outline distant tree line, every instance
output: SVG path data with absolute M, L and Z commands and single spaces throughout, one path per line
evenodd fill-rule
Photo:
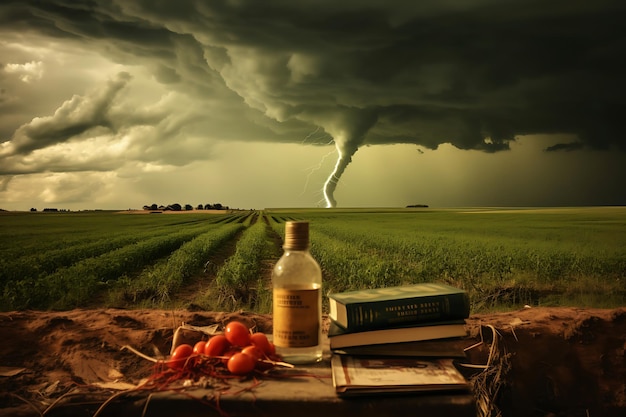
M 49 208 L 45 208 L 41 211 L 46 212 L 68 212 L 71 210 L 67 209 Z M 31 212 L 35 212 L 38 210 L 34 207 L 30 209 Z
M 151 205 L 144 205 L 142 209 L 149 211 L 181 211 L 204 210 L 229 210 L 229 206 L 225 206 L 220 203 L 210 204 L 198 204 L 195 208 L 190 204 L 186 204 L 183 206 L 180 204 L 176 203 L 165 206 L 163 205 L 157 205 L 156 203 Z M 70 209 L 61 209 L 48 207 L 41 210 L 44 212 L 70 212 Z M 31 206 L 30 211 L 33 212 L 38 212 L 37 208 Z M 1 212 L 5 210 L 0 209 Z
M 149 205 L 144 205 L 143 208 L 144 210 L 153 211 L 189 211 L 194 210 L 194 207 L 190 204 L 186 204 L 183 206 L 180 204 L 176 203 L 165 206 L 155 204 Z M 227 210 L 230 208 L 228 206 L 224 206 L 220 203 L 216 203 L 214 204 L 198 204 L 195 209 L 196 210 Z

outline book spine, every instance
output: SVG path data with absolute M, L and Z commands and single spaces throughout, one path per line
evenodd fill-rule
M 450 294 L 382 301 L 348 304 L 346 305 L 347 329 L 352 330 L 366 330 L 384 327 L 389 325 L 410 324 L 415 324 L 462 319 L 469 317 L 470 310 L 468 294 L 463 293 Z

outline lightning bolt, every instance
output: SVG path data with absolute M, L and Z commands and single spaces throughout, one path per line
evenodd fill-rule
M 304 138 L 301 143 L 301 144 L 305 144 L 309 138 L 310 138 L 318 132 L 319 132 L 320 128 L 320 126 L 316 126 L 318 127 L 313 131 L 304 137 Z M 324 133 L 322 133 L 322 136 L 326 134 Z
M 326 208 L 331 208 L 335 207 L 336 203 L 332 195 L 337 184 L 339 179 L 338 174 L 340 167 L 342 163 L 342 153 L 340 148 L 336 144 L 336 150 L 338 154 L 337 158 L 336 163 L 333 170 L 329 176 L 324 184 L 323 188 L 323 192 L 324 198 L 326 204 Z
M 304 171 L 308 171 L 303 189 L 300 196 L 304 195 L 308 187 L 311 178 L 314 173 L 321 169 L 327 158 L 335 153 L 337 151 L 333 150 L 323 156 L 318 164 L 308 168 Z M 317 126 L 315 130 L 307 134 L 301 142 L 302 145 L 306 144 L 308 140 L 312 138 L 318 133 L 321 135 L 316 139 L 318 140 L 329 134 L 324 131 L 320 132 L 321 128 L 323 130 L 321 126 Z M 330 140 L 323 146 L 334 144 L 334 139 L 331 136 Z M 321 201 L 316 205 L 320 206 Z M 327 200 L 325 197 L 324 199 L 325 203 Z
M 308 187 L 310 180 L 311 176 L 316 172 L 322 168 L 322 166 L 328 157 L 334 154 L 335 154 L 336 150 L 335 149 L 322 156 L 322 157 L 320 161 L 317 165 L 307 168 L 306 171 L 308 171 L 302 193 L 300 195 L 301 197 L 305 193 Z M 331 138 L 331 142 L 330 140 L 327 145 L 329 145 L 333 143 L 334 142 Z

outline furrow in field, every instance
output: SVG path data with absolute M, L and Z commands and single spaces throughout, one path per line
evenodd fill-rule
M 225 261 L 216 273 L 213 285 L 197 297 L 194 303 L 204 309 L 226 311 L 241 309 L 248 309 L 261 312 L 269 312 L 271 305 L 271 268 L 278 257 L 274 238 L 265 220 L 261 221 L 257 219 L 245 230 L 236 244 L 235 251 Z
M 240 223 L 221 224 L 185 243 L 175 251 L 132 276 L 126 276 L 116 282 L 114 287 L 110 292 L 110 296 L 117 304 L 148 307 L 162 307 L 169 304 L 184 305 L 198 292 L 209 284 L 215 271 L 223 261 L 234 249 L 235 244 L 246 227 Z
M 138 270 L 155 259 L 173 251 L 185 242 L 190 240 L 202 232 L 201 228 L 195 228 L 191 230 L 179 231 L 168 235 L 155 237 L 119 248 L 105 253 L 99 256 L 84 259 L 67 267 L 60 268 L 51 274 L 34 278 L 26 278 L 15 283 L 5 283 L 3 295 L 5 303 L 10 309 L 19 308 L 68 308 L 85 305 L 100 290 L 111 282 L 130 272 Z

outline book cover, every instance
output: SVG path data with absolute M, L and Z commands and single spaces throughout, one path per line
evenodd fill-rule
M 410 285 L 361 290 L 329 294 L 330 318 L 346 329 L 371 329 L 406 323 L 424 323 L 434 321 L 461 319 L 469 317 L 470 309 L 469 298 L 465 290 L 439 283 L 420 283 Z
M 337 349 L 358 346 L 376 345 L 383 344 L 422 341 L 466 336 L 465 321 L 461 320 L 431 323 L 419 325 L 402 325 L 379 329 L 360 331 L 349 331 L 341 327 L 331 320 L 328 336 L 331 349 Z
M 367 395 L 375 393 L 404 393 L 461 390 L 465 391 L 469 390 L 469 383 L 455 367 L 452 359 L 422 359 L 400 358 L 371 358 L 355 357 L 347 355 L 333 355 L 331 359 L 332 378 L 336 393 L 341 396 L 360 395 Z

